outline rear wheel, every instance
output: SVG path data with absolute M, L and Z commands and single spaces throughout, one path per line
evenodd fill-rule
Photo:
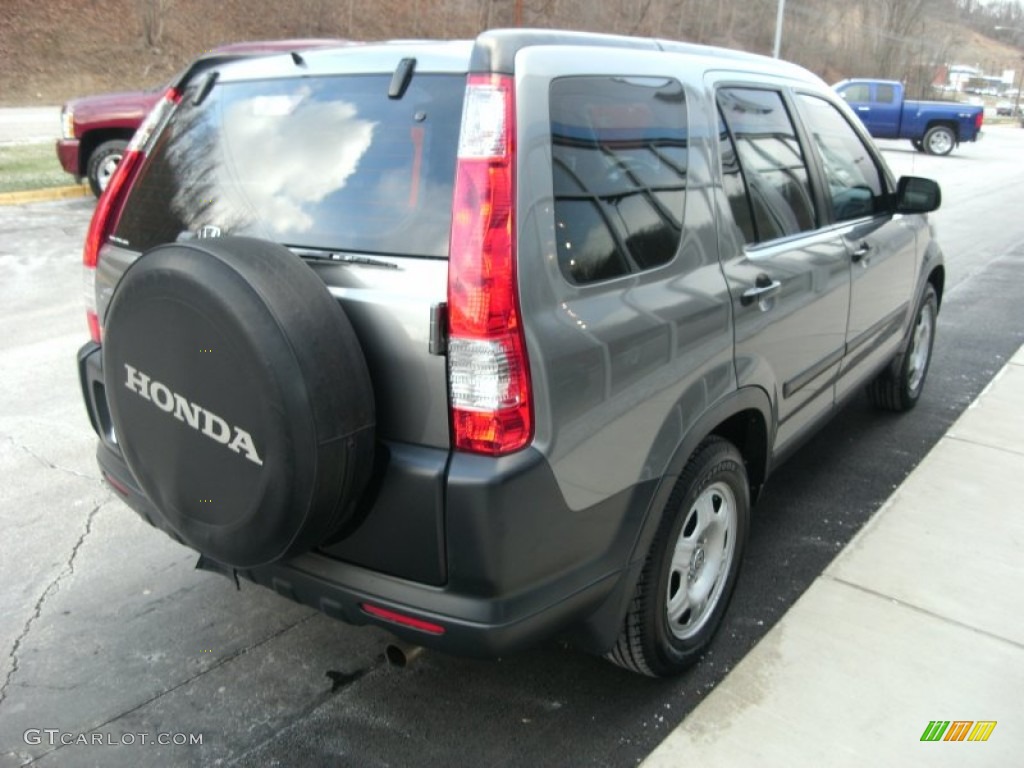
M 931 128 L 927 131 L 923 139 L 923 145 L 927 153 L 941 156 L 948 155 L 952 150 L 956 143 L 956 137 L 952 129 L 947 126 L 939 125 Z
M 925 150 L 922 140 L 918 139 L 912 139 L 911 142 L 914 148 L 918 151 L 923 153 Z
M 102 143 L 96 147 L 90 156 L 87 166 L 87 178 L 93 192 L 98 198 L 107 186 L 114 171 L 121 160 L 129 143 L 122 140 L 111 140 Z
M 886 410 L 901 412 L 910 410 L 916 405 L 922 394 L 933 350 L 938 303 L 934 288 L 929 283 L 919 303 L 914 323 L 905 349 L 867 388 L 868 397 L 876 407 Z
M 735 586 L 749 526 L 749 487 L 742 457 L 730 442 L 713 436 L 702 443 L 690 459 L 673 490 L 638 583 L 616 645 L 605 657 L 620 666 L 652 677 L 678 674 L 696 662 L 720 625 Z

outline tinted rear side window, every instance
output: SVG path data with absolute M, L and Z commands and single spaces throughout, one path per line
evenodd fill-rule
M 895 86 L 888 84 L 878 84 L 876 88 L 877 96 L 876 101 L 882 103 L 892 104 L 895 100 Z
M 758 242 L 763 242 L 813 229 L 817 226 L 817 215 L 809 182 L 809 170 L 794 127 L 780 93 L 772 90 L 737 88 L 724 88 L 718 92 L 718 104 L 733 139 L 752 205 Z
M 551 84 L 550 101 L 555 219 L 559 264 L 564 276 L 572 283 L 589 283 L 659 266 L 674 258 L 681 239 L 687 168 L 687 117 L 684 91 L 676 80 L 665 78 L 574 77 L 557 79 Z
M 756 243 L 757 237 L 754 226 L 754 217 L 748 192 L 741 171 L 735 147 L 726 127 L 724 120 L 719 112 L 719 149 L 723 178 L 723 188 L 729 203 L 735 222 L 742 232 L 746 243 Z
M 465 79 L 456 75 L 416 75 L 402 99 L 388 99 L 391 74 L 220 83 L 199 106 L 194 106 L 194 87 L 187 90 L 169 126 L 161 136 L 129 198 L 115 235 L 119 243 L 140 252 L 160 243 L 190 238 L 201 231 L 254 236 L 294 246 L 375 253 L 446 257 L 448 252 L 452 192 Z

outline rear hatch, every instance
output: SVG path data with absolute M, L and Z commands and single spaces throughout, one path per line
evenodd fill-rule
M 203 73 L 185 86 L 174 114 L 148 154 L 107 246 L 102 250 L 96 278 L 99 317 L 127 264 L 149 249 L 163 243 L 226 235 L 245 235 L 282 243 L 309 261 L 347 311 L 361 342 L 373 379 L 379 439 L 442 448 L 449 446 L 445 358 L 430 352 L 432 311 L 445 301 L 453 187 L 469 45 L 447 44 L 428 51 L 386 46 L 277 56 L 225 64 Z

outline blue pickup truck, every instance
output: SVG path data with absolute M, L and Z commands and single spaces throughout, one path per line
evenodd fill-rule
M 909 139 L 917 150 L 935 155 L 947 155 L 961 142 L 974 141 L 980 137 L 983 118 L 983 107 L 951 102 L 904 101 L 904 87 L 899 81 L 850 79 L 836 83 L 833 87 L 858 115 L 873 137 L 889 139 Z

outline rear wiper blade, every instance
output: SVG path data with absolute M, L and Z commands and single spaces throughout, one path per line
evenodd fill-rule
M 299 257 L 322 261 L 328 261 L 334 263 L 379 267 L 389 269 L 399 269 L 396 263 L 371 257 L 346 253 L 297 248 L 290 248 Z

